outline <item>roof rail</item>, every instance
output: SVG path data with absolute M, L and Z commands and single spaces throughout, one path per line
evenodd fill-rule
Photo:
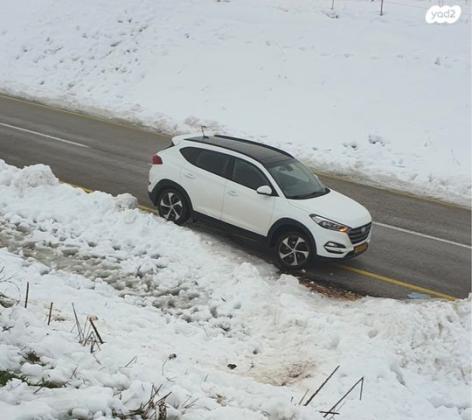
M 280 153 L 285 155 L 291 158 L 293 158 L 293 156 L 292 155 L 285 151 L 269 145 L 249 140 L 230 136 L 218 134 L 215 134 L 214 137 L 237 141 L 252 144 L 261 146 Z

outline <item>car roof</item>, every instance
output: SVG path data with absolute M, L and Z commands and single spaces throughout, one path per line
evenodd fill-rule
M 284 151 L 268 145 L 244 139 L 216 134 L 213 136 L 200 136 L 185 138 L 185 140 L 219 147 L 243 154 L 254 159 L 264 165 L 288 159 L 293 159 L 293 156 Z

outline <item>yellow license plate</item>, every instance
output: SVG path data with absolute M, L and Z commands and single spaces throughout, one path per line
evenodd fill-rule
M 366 251 L 368 247 L 368 243 L 364 243 L 360 245 L 354 247 L 354 250 L 355 254 L 358 254 Z

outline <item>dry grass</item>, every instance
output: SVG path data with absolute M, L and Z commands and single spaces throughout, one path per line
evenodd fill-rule
M 353 301 L 357 300 L 363 297 L 363 296 L 357 293 L 340 288 L 330 285 L 324 285 L 318 282 L 314 282 L 313 280 L 309 280 L 301 278 L 299 282 L 309 289 L 313 291 L 324 295 L 331 298 Z

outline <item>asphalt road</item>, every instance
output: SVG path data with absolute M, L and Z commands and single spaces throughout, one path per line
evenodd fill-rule
M 321 176 L 325 184 L 359 201 L 369 209 L 375 221 L 371 246 L 368 252 L 356 259 L 343 263 L 319 263 L 302 276 L 306 280 L 332 285 L 362 294 L 396 298 L 416 298 L 437 297 L 444 298 L 465 297 L 471 292 L 471 210 L 434 201 L 424 200 L 403 194 L 353 183 L 346 179 Z M 136 196 L 142 205 L 151 206 L 147 194 L 147 175 L 151 155 L 169 143 L 170 137 L 119 123 L 68 112 L 0 95 L 0 159 L 19 167 L 37 163 L 48 164 L 62 181 L 90 189 L 109 192 L 113 194 L 128 192 Z M 247 241 L 233 240 L 234 246 L 267 259 L 268 254 Z M 199 225 L 189 227 L 220 236 L 224 233 Z

